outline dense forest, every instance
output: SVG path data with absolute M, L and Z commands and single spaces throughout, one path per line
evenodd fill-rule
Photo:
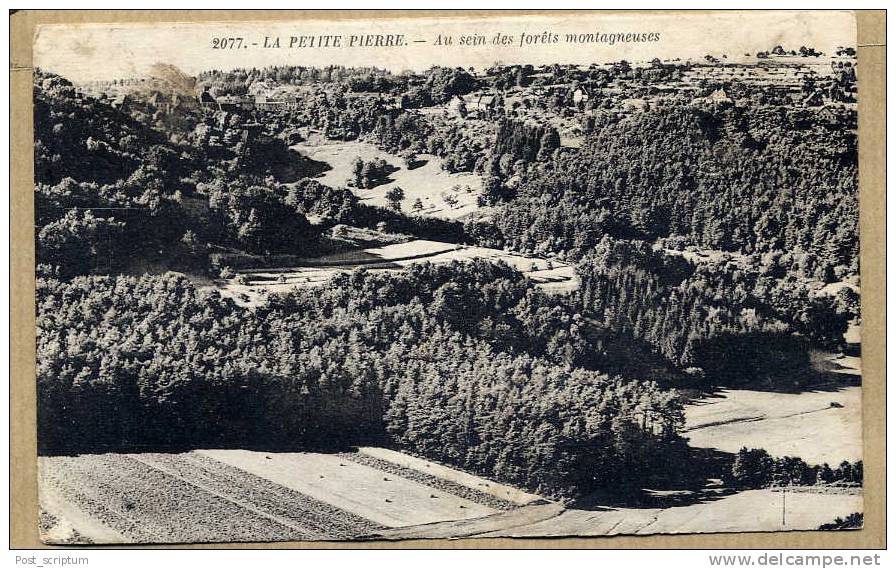
M 804 111 L 779 108 L 698 108 L 682 105 L 641 113 L 597 127 L 579 152 L 540 153 L 551 161 L 520 164 L 512 173 L 523 177 L 516 189 L 516 196 L 493 222 L 495 244 L 533 252 L 562 252 L 578 259 L 604 235 L 649 240 L 673 236 L 682 241 L 702 247 L 749 254 L 776 251 L 800 252 L 801 270 L 826 282 L 857 272 L 858 244 L 856 135 Z M 542 141 L 529 136 L 528 143 L 518 137 L 514 145 L 531 149 L 521 157 L 538 156 Z M 497 150 L 509 146 L 498 138 Z
M 188 266 L 194 261 L 202 262 L 202 249 L 208 242 L 242 240 L 257 245 L 254 235 L 274 232 L 283 218 L 276 212 L 286 206 L 267 191 L 250 191 L 274 173 L 269 162 L 252 161 L 256 173 L 250 176 L 233 170 L 238 160 L 250 156 L 279 159 L 285 149 L 282 142 L 264 137 L 234 144 L 226 154 L 215 156 L 207 146 L 194 144 L 182 137 L 167 136 L 151 122 L 142 122 L 111 104 L 79 93 L 66 79 L 37 71 L 35 78 L 35 147 L 37 243 L 40 271 L 65 277 L 123 269 L 135 259 L 170 259 L 175 267 L 180 260 Z M 211 201 L 210 192 L 202 191 L 233 182 L 242 188 L 227 197 Z M 278 243 L 264 244 L 264 248 L 276 250 L 283 240 Z M 259 146 L 254 153 L 244 147 Z M 184 114 L 198 111 L 185 109 Z
M 764 266 L 756 268 L 725 261 L 692 264 L 680 257 L 665 254 L 639 241 L 616 240 L 604 235 L 601 241 L 577 266 L 582 286 L 573 296 L 579 309 L 606 330 L 644 342 L 678 368 L 687 371 L 698 384 L 735 385 L 742 383 L 790 388 L 798 386 L 804 380 L 809 367 L 809 344 L 839 347 L 848 323 L 857 310 L 857 299 L 851 289 L 843 288 L 837 296 L 813 296 L 795 281 L 774 279 L 774 267 Z

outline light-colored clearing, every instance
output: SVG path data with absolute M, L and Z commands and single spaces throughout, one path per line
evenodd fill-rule
M 844 341 L 850 344 L 861 344 L 861 327 L 860 323 L 854 322 L 849 325 L 846 332 L 844 334 Z
M 332 168 L 315 179 L 332 187 L 346 187 L 351 174 L 354 161 L 359 157 L 366 162 L 379 158 L 399 169 L 388 176 L 390 181 L 370 189 L 351 188 L 366 203 L 384 207 L 388 205 L 385 195 L 391 189 L 397 186 L 404 190 L 405 198 L 401 203 L 402 212 L 449 219 L 461 218 L 477 210 L 477 197 L 481 191 L 482 181 L 478 175 L 470 173 L 449 173 L 441 168 L 442 160 L 435 155 L 419 154 L 418 160 L 425 163 L 410 170 L 406 166 L 403 159 L 383 151 L 371 143 L 356 141 L 342 142 L 329 141 L 320 143 L 301 143 L 291 148 L 310 158 L 329 164 Z M 444 200 L 444 196 L 451 194 L 458 200 L 455 206 L 449 206 Z M 411 208 L 417 199 L 421 200 L 424 208 L 418 212 Z M 456 187 L 460 187 L 461 191 L 455 191 Z
M 331 455 L 316 453 L 269 453 L 240 450 L 204 450 L 199 452 L 220 461 L 386 526 L 399 527 L 451 520 L 476 518 L 496 513 L 496 510 L 421 484 Z
M 827 463 L 834 466 L 845 460 L 854 461 L 862 458 L 862 430 L 861 387 L 851 386 L 831 390 L 808 391 L 796 394 L 729 389 L 686 406 L 686 437 L 690 438 L 691 446 L 717 449 L 728 452 L 736 452 L 743 447 L 763 448 L 775 456 L 797 456 L 811 464 Z M 832 402 L 843 407 L 831 407 Z
M 837 366 L 833 371 L 841 374 L 857 376 L 861 377 L 861 357 L 857 356 L 844 356 L 846 355 L 832 358 L 830 361 Z
M 300 266 L 242 270 L 237 272 L 246 278 L 247 284 L 238 284 L 235 279 L 218 282 L 217 286 L 222 295 L 232 298 L 242 305 L 254 306 L 263 302 L 262 292 L 287 292 L 297 288 L 322 286 L 336 274 L 364 267 L 370 270 L 400 271 L 416 263 L 428 262 L 442 264 L 454 261 L 467 261 L 479 258 L 505 262 L 520 271 L 545 291 L 559 293 L 575 290 L 579 285 L 574 266 L 560 261 L 526 256 L 485 247 L 464 246 L 430 240 L 416 239 L 408 242 L 376 247 L 319 259 L 309 259 L 308 264 Z
M 860 294 L 860 288 L 855 281 L 855 277 L 849 280 L 845 280 L 827 284 L 820 289 L 817 293 L 818 295 L 833 296 L 837 295 L 842 289 L 847 288 L 852 289 L 856 294 Z
M 516 488 L 502 484 L 468 473 L 444 466 L 440 464 L 392 450 L 376 447 L 360 447 L 359 451 L 364 454 L 391 462 L 398 465 L 441 478 L 514 503 L 520 505 L 524 505 L 536 500 L 541 500 L 540 496 L 528 493 Z

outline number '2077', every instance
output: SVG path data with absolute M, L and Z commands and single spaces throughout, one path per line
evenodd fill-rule
M 241 49 L 244 45 L 244 39 L 241 37 L 217 37 L 212 39 L 212 49 Z

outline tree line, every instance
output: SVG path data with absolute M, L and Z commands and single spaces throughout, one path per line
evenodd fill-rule
M 773 457 L 765 449 L 752 449 L 744 447 L 735 455 L 730 472 L 730 482 L 739 488 L 753 489 L 786 486 L 809 486 L 842 483 L 861 486 L 863 481 L 863 461 L 859 460 L 854 462 L 843 461 L 833 469 L 826 463 L 819 465 L 810 465 L 798 457 Z

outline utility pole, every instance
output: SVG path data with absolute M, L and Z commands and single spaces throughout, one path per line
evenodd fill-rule
M 782 526 L 786 526 L 786 486 L 782 486 Z

